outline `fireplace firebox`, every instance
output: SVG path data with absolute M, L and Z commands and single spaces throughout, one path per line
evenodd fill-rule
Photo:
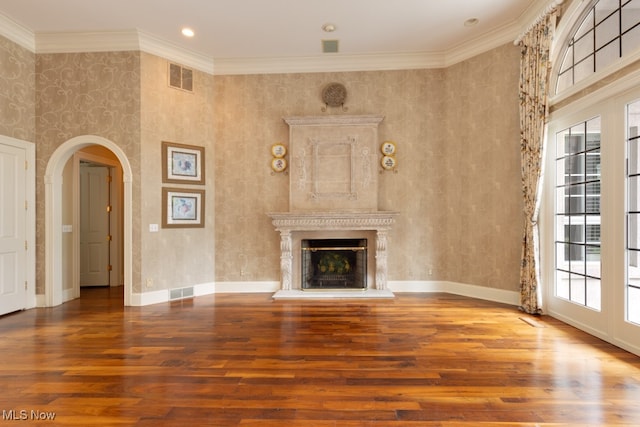
M 301 243 L 301 283 L 302 290 L 333 290 L 338 289 L 367 290 L 367 239 L 303 239 Z
M 301 277 L 302 281 L 301 286 L 302 290 L 343 289 L 367 290 L 367 239 L 303 239 L 301 243 L 302 253 L 301 257 L 302 271 Z

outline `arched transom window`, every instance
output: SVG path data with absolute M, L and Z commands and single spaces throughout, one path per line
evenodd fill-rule
M 564 53 L 558 75 L 555 93 L 558 94 L 594 73 L 603 69 L 628 54 L 636 50 L 640 43 L 640 0 L 596 0 L 591 7 L 586 9 L 584 17 L 575 28 Z

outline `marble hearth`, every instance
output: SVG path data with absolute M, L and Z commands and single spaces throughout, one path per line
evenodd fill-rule
M 387 288 L 387 236 L 398 213 L 378 210 L 378 181 L 381 155 L 378 137 L 378 126 L 384 117 L 377 115 L 329 115 L 321 116 L 288 117 L 283 120 L 289 125 L 289 212 L 270 213 L 273 225 L 280 234 L 281 260 L 281 288 L 273 298 L 302 297 L 337 297 L 342 298 L 361 297 L 393 297 L 393 293 Z M 306 239 L 362 239 L 367 241 L 367 287 L 362 290 L 301 290 L 301 242 Z

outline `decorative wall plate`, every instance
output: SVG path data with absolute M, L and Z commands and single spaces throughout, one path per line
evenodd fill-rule
M 283 158 L 273 158 L 271 164 L 272 170 L 275 172 L 283 172 L 287 167 L 287 163 L 285 159 Z
M 343 106 L 347 95 L 347 91 L 344 85 L 337 83 L 330 83 L 323 89 L 322 94 L 322 99 L 325 104 L 331 107 Z
M 382 143 L 381 147 L 381 151 L 383 155 L 388 156 L 394 155 L 396 151 L 396 146 L 394 142 L 390 141 L 386 141 Z
M 282 158 L 286 155 L 287 151 L 287 149 L 283 144 L 277 143 L 273 145 L 272 145 L 271 149 L 272 155 L 276 158 Z
M 390 170 L 394 169 L 396 165 L 396 161 L 395 157 L 391 156 L 383 156 L 381 160 L 381 166 L 386 170 Z

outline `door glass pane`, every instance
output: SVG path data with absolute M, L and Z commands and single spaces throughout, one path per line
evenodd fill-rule
M 640 324 L 640 205 L 640 156 L 638 152 L 638 148 L 640 121 L 640 100 L 627 105 L 627 133 L 626 137 L 627 141 L 627 201 L 626 259 L 627 269 L 626 273 L 627 281 L 626 289 L 627 315 L 627 321 Z
M 600 196 L 601 196 L 600 171 L 601 158 L 600 117 L 579 123 L 556 134 L 556 153 L 562 156 L 556 159 L 556 264 L 556 296 L 596 310 L 600 310 L 601 280 L 601 235 Z

